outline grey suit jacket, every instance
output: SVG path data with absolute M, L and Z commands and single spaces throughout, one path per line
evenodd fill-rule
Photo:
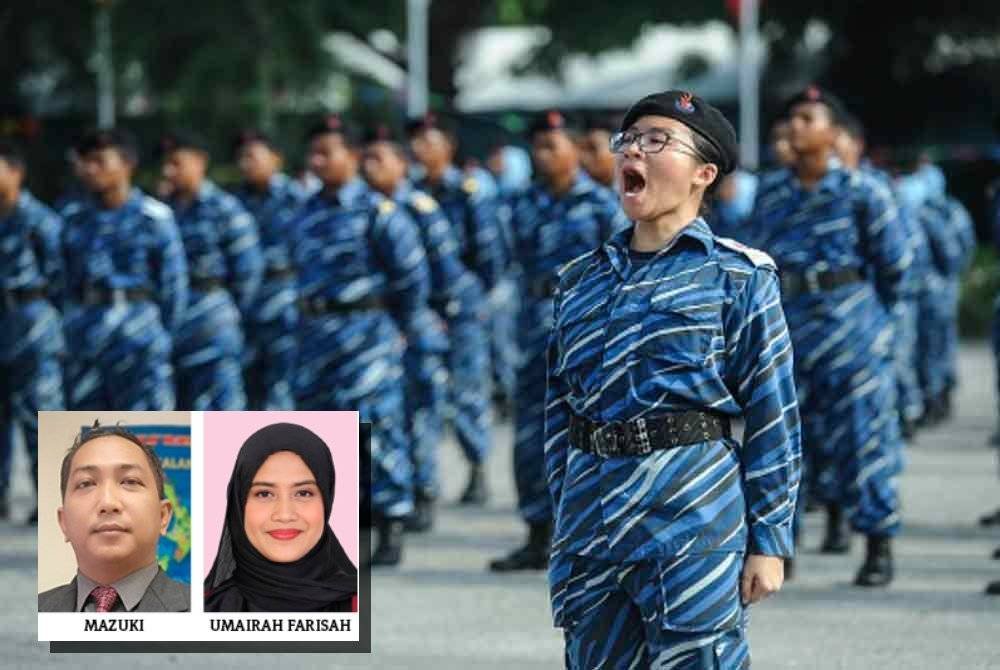
M 159 570 L 133 612 L 186 612 L 190 610 L 190 590 L 189 586 L 168 577 L 162 570 Z M 77 597 L 77 586 L 75 577 L 70 583 L 38 594 L 38 612 L 75 612 Z

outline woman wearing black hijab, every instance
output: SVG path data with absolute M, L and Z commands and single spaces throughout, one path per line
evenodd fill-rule
M 225 523 L 217 556 L 205 583 L 205 611 L 255 611 L 278 612 L 307 611 L 350 611 L 357 591 L 357 572 L 328 523 L 334 494 L 335 473 L 330 450 L 320 437 L 304 427 L 289 423 L 277 423 L 262 428 L 249 437 L 239 452 L 228 487 Z

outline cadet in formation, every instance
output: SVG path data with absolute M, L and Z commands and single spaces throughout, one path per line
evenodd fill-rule
M 362 168 L 369 186 L 390 199 L 416 224 L 427 260 L 430 286 L 429 308 L 420 316 L 424 330 L 436 333 L 443 342 L 452 344 L 462 336 L 463 321 L 472 318 L 478 326 L 476 336 L 479 355 L 472 365 L 447 366 L 447 357 L 457 351 L 469 351 L 468 342 L 448 351 L 408 347 L 404 356 L 406 413 L 414 472 L 415 506 L 413 515 L 407 520 L 406 529 L 419 532 L 428 530 L 433 525 L 433 503 L 439 492 L 437 465 L 437 451 L 444 432 L 443 420 L 448 387 L 448 368 L 463 372 L 474 370 L 480 380 L 488 374 L 488 345 L 482 325 L 482 295 L 478 282 L 459 260 L 458 245 L 449 222 L 436 202 L 427 194 L 415 189 L 407 177 L 408 163 L 403 146 L 385 125 L 369 129 Z M 460 298 L 463 285 L 474 290 L 470 298 L 464 304 Z
M 61 317 L 57 309 L 64 290 L 64 270 L 61 245 L 62 221 L 54 212 L 39 201 L 25 187 L 26 161 L 18 146 L 0 142 L 0 521 L 9 517 L 8 492 L 12 465 L 14 429 L 20 427 L 31 464 L 32 475 L 37 489 L 38 445 L 37 411 L 62 409 L 64 405 L 62 371 L 65 343 L 61 329 Z M 37 523 L 37 507 L 28 520 Z
M 557 269 L 564 263 L 597 247 L 627 223 L 614 194 L 596 183 L 580 168 L 576 134 L 560 111 L 551 110 L 537 117 L 531 128 L 532 152 L 538 180 L 515 204 L 512 221 L 521 285 L 521 308 L 518 331 L 521 356 L 515 405 L 514 473 L 518 498 L 518 511 L 528 527 L 528 541 L 507 555 L 490 562 L 490 570 L 501 572 L 530 569 L 544 569 L 548 563 L 553 514 L 552 504 L 545 483 L 542 437 L 544 429 L 545 394 L 544 361 L 546 342 L 553 323 L 552 311 Z
M 891 192 L 864 171 L 847 171 L 832 152 L 846 108 L 831 94 L 812 85 L 787 103 L 786 110 L 796 162 L 792 169 L 777 171 L 761 181 L 750 226 L 754 244 L 771 255 L 781 270 L 782 295 L 795 352 L 795 371 L 802 414 L 804 448 L 814 496 L 827 505 L 828 517 L 823 552 L 847 552 L 849 537 L 844 528 L 845 511 L 854 530 L 867 535 L 867 554 L 854 582 L 863 586 L 887 585 L 893 577 L 891 539 L 900 528 L 898 479 L 902 466 L 902 451 L 891 350 L 892 329 L 889 315 L 900 296 L 903 279 L 912 257 Z
M 308 165 L 324 187 L 306 201 L 291 223 L 293 260 L 297 273 L 301 320 L 296 348 L 299 356 L 292 388 L 297 410 L 355 410 L 372 426 L 370 472 L 362 471 L 362 482 L 371 481 L 371 488 L 362 491 L 362 506 L 370 505 L 378 527 L 378 544 L 370 560 L 372 565 L 395 565 L 401 561 L 405 518 L 413 512 L 413 470 L 405 426 L 403 383 L 403 357 L 404 347 L 441 349 L 435 333 L 421 332 L 419 318 L 426 308 L 429 286 L 427 263 L 416 226 L 395 203 L 370 189 L 358 176 L 361 137 L 339 116 L 328 116 L 308 132 Z
M 244 350 L 242 316 L 249 313 L 259 287 L 264 268 L 256 223 L 235 197 L 216 186 L 206 175 L 209 158 L 207 144 L 190 132 L 176 132 L 161 138 L 163 180 L 169 188 L 169 200 L 185 247 L 190 277 L 190 291 L 188 305 L 174 338 L 174 353 L 178 407 L 191 410 L 239 410 L 247 408 L 247 400 L 243 380 L 242 359 Z
M 431 113 L 409 123 L 407 128 L 411 149 L 424 174 L 413 182 L 416 188 L 430 195 L 443 210 L 458 241 L 462 263 L 479 278 L 484 292 L 489 293 L 495 288 L 503 275 L 507 259 L 497 217 L 498 202 L 495 183 L 485 170 L 477 169 L 468 175 L 453 164 L 458 141 L 451 125 Z M 483 505 L 488 497 L 484 466 L 493 442 L 490 402 L 492 395 L 489 368 L 484 372 L 480 366 L 478 346 L 467 337 L 452 340 L 452 353 L 449 357 L 450 388 L 449 404 L 456 436 L 469 465 L 469 478 L 459 501 L 468 504 Z
M 564 629 L 567 668 L 622 668 L 749 669 L 750 665 L 746 626 L 748 607 L 782 587 L 784 559 L 793 553 L 792 524 L 800 473 L 799 424 L 789 336 L 783 315 L 776 268 L 766 254 L 713 234 L 703 219 L 704 205 L 718 179 L 732 171 L 737 159 L 735 130 L 719 111 L 687 92 L 669 91 L 644 97 L 627 112 L 611 145 L 617 155 L 617 183 L 624 210 L 633 223 L 597 248 L 569 262 L 561 269 L 549 345 L 545 429 L 545 469 L 556 521 L 549 576 L 554 622 Z M 731 436 L 730 420 L 743 416 L 746 428 L 742 444 Z
M 287 227 L 306 195 L 296 182 L 280 171 L 283 160 L 278 148 L 271 137 L 259 130 L 249 129 L 240 134 L 234 145 L 234 154 L 243 180 L 234 193 L 256 222 L 264 261 L 264 275 L 252 306 L 244 315 L 245 351 L 243 361 L 245 384 L 249 408 L 255 410 L 289 410 L 294 408 L 291 386 L 295 359 L 295 333 L 298 321 L 296 283 L 289 245 L 290 232 Z
M 68 347 L 64 371 L 67 405 L 72 410 L 169 410 L 175 407 L 174 378 L 171 362 L 171 333 L 177 332 L 184 317 L 188 296 L 188 270 L 183 244 L 170 208 L 132 186 L 132 175 L 138 164 L 138 149 L 130 133 L 119 128 L 89 132 L 78 145 L 84 183 L 90 194 L 66 217 L 63 242 L 66 273 L 63 326 Z

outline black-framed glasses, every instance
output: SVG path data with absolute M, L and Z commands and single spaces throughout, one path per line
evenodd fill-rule
M 679 138 L 671 132 L 662 129 L 654 128 L 646 131 L 635 131 L 631 130 L 614 133 L 610 138 L 610 150 L 614 153 L 622 153 L 634 143 L 638 143 L 639 149 L 646 154 L 658 153 L 668 148 L 673 151 L 690 155 L 705 162 L 705 159 L 695 147 Z

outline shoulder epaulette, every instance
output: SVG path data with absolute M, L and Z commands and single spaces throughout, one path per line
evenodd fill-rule
M 719 244 L 729 249 L 740 253 L 752 262 L 755 267 L 768 267 L 776 269 L 776 264 L 768 254 L 760 250 L 748 246 L 730 238 L 724 238 L 720 237 L 715 239 Z

